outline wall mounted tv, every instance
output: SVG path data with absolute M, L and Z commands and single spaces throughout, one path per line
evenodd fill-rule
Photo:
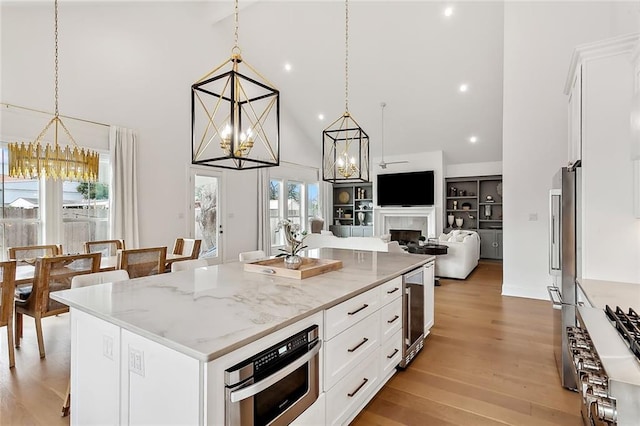
M 377 204 L 380 206 L 430 206 L 434 205 L 434 171 L 420 171 L 418 172 L 395 173 L 389 174 L 381 174 L 377 175 Z

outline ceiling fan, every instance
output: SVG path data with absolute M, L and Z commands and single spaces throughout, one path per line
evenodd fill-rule
M 385 162 L 384 157 L 384 109 L 386 106 L 386 102 L 381 102 L 381 130 L 382 128 L 381 135 L 381 161 L 379 164 L 380 168 L 386 169 L 388 165 L 395 164 L 408 163 L 408 161 L 401 161 Z

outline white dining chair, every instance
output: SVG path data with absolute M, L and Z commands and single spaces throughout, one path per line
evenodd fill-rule
M 122 269 L 116 269 L 118 270 L 113 270 L 93 273 L 84 275 L 74 276 L 71 282 L 71 288 L 77 288 L 104 283 L 122 281 L 130 279 L 128 272 Z
M 191 259 L 187 260 L 179 261 L 171 263 L 171 272 L 183 271 L 184 270 L 189 270 L 201 267 L 205 267 L 209 266 L 209 265 L 206 259 Z
M 244 262 L 252 260 L 262 259 L 267 257 L 266 253 L 262 250 L 256 250 L 252 251 L 244 252 L 239 253 L 239 261 Z

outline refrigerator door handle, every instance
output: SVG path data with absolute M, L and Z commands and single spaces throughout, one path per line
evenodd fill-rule
M 553 309 L 561 309 L 562 307 L 562 299 L 560 291 L 557 287 L 553 286 L 547 286 L 547 290 L 553 305 Z
M 561 274 L 561 243 L 560 234 L 561 199 L 561 189 L 553 189 L 549 191 L 549 216 L 550 220 L 549 225 L 549 269 L 550 275 L 556 276 Z

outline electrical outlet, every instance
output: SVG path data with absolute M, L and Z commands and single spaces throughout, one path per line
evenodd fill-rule
M 103 335 L 103 355 L 107 358 L 111 360 L 113 360 L 113 336 Z
M 529 216 L 529 221 L 536 221 L 538 220 L 538 216 L 537 213 L 530 213 Z
M 143 351 L 133 348 L 129 347 L 129 370 L 132 372 L 144 377 L 144 355 Z

